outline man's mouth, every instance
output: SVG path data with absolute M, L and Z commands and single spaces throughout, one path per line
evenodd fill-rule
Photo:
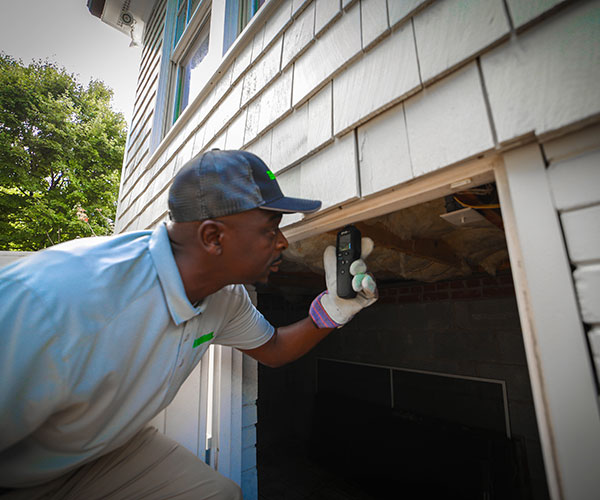
M 279 270 L 279 266 L 282 262 L 282 258 L 278 258 L 272 262 L 269 268 L 272 271 L 277 271 Z

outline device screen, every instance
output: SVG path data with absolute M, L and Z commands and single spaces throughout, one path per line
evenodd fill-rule
M 339 251 L 346 251 L 350 249 L 351 243 L 351 235 L 352 234 L 348 233 L 340 236 L 339 243 L 339 247 L 340 245 Z

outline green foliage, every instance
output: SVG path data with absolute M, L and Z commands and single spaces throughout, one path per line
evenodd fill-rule
M 27 66 L 5 54 L 0 54 L 0 250 L 36 250 L 73 238 L 112 233 L 126 136 L 126 125 L 122 114 L 110 110 L 111 90 L 99 81 L 91 81 L 87 87 L 81 85 L 63 69 L 49 62 L 35 62 Z

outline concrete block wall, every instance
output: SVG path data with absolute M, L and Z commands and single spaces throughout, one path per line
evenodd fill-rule
M 600 126 L 592 126 L 582 131 L 545 143 L 543 147 L 548 165 L 547 172 L 555 206 L 561 221 L 563 234 L 571 264 L 581 318 L 588 337 L 588 343 L 595 368 L 596 380 L 600 387 L 600 193 L 598 189 L 600 185 Z
M 276 172 L 283 190 L 315 198 L 326 192 L 324 211 L 376 193 L 443 167 L 508 148 L 515 144 L 562 135 L 565 131 L 597 121 L 600 110 L 600 64 L 600 32 L 597 28 L 599 0 L 517 2 L 510 0 L 471 1 L 450 0 L 398 2 L 394 0 L 280 0 L 270 15 L 256 18 L 253 31 L 204 90 L 178 131 L 153 154 L 137 142 L 143 123 L 152 124 L 149 114 L 154 103 L 165 104 L 165 99 L 142 99 L 134 112 L 141 114 L 132 131 L 118 213 L 117 231 L 147 228 L 166 218 L 166 191 L 173 174 L 192 156 L 213 147 L 243 148 L 259 154 Z M 159 47 L 162 2 L 158 2 L 147 43 Z M 139 90 L 156 88 L 158 73 L 143 62 Z M 286 218 L 285 224 L 296 222 L 299 218 Z M 350 142 L 359 144 L 350 154 Z M 319 182 L 310 181 L 318 170 Z M 342 189 L 337 183 L 347 176 Z
M 428 284 L 416 282 L 381 287 L 379 301 L 355 317 L 352 322 L 332 334 L 307 355 L 291 365 L 275 370 L 259 367 L 260 384 L 259 393 L 259 439 L 259 447 L 268 446 L 285 436 L 296 435 L 301 442 L 307 440 L 310 432 L 311 411 L 316 383 L 315 374 L 316 360 L 322 358 L 374 365 L 504 381 L 506 385 L 511 434 L 524 444 L 533 498 L 538 499 L 548 498 L 541 448 L 513 284 L 510 274 L 501 274 L 495 277 L 475 277 Z M 285 298 L 279 295 L 261 294 L 259 298 L 259 308 L 274 325 L 285 325 L 305 314 L 313 296 Z

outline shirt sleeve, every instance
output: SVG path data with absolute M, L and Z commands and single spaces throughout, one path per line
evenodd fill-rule
M 34 291 L 17 281 L 0 279 L 0 337 L 2 347 L 0 351 L 0 415 L 0 453 L 36 430 L 51 414 L 60 409 L 65 393 L 65 376 L 63 371 L 62 349 L 48 324 L 52 324 L 51 315 L 42 298 L 37 296 Z
M 271 338 L 274 333 L 275 329 L 254 306 L 251 301 L 247 291 L 241 284 L 232 288 L 229 294 L 229 298 L 227 306 L 227 315 L 228 319 L 216 337 L 214 343 L 233 347 L 244 350 L 257 348 L 266 343 Z

